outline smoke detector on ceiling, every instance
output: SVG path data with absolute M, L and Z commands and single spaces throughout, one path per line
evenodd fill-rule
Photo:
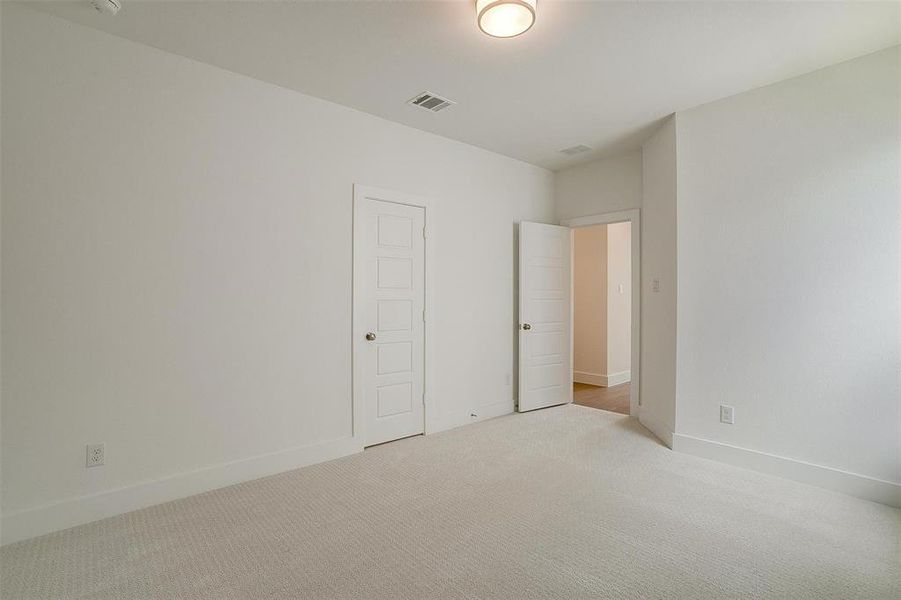
M 569 156 L 582 153 L 591 150 L 591 148 L 585 145 L 578 145 L 563 149 L 559 151 L 559 152 Z
M 437 112 L 449 106 L 456 104 L 454 101 L 441 97 L 426 91 L 419 94 L 410 99 L 407 103 L 433 112 Z
M 99 12 L 111 16 L 117 14 L 121 8 L 121 0 L 91 0 L 91 5 Z

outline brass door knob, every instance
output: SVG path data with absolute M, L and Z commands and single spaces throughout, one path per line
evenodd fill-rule
M 365 339 L 369 341 L 374 341 L 376 338 L 376 334 L 372 332 L 368 332 L 365 336 Z
M 531 324 L 527 323 L 526 323 L 522 325 L 522 329 L 527 331 L 532 329 L 530 328 L 532 328 Z

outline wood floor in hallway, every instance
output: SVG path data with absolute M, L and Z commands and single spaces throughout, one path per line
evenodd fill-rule
M 609 387 L 603 387 L 580 383 L 573 383 L 573 402 L 578 405 L 610 411 L 628 415 L 630 406 L 630 383 Z

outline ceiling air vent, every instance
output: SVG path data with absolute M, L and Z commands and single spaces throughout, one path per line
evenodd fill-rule
M 582 144 L 563 149 L 559 151 L 564 154 L 570 156 L 581 153 L 585 152 L 591 149 L 591 148 Z
M 437 112 L 451 105 L 455 104 L 455 102 L 428 92 L 422 92 L 408 101 L 409 104 L 425 109 L 429 110 L 433 112 Z

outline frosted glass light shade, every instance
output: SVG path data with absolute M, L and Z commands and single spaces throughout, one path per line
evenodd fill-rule
M 536 16 L 537 0 L 477 0 L 476 4 L 479 28 L 485 33 L 491 36 L 503 38 L 513 37 L 521 34 L 528 30 L 534 23 Z

